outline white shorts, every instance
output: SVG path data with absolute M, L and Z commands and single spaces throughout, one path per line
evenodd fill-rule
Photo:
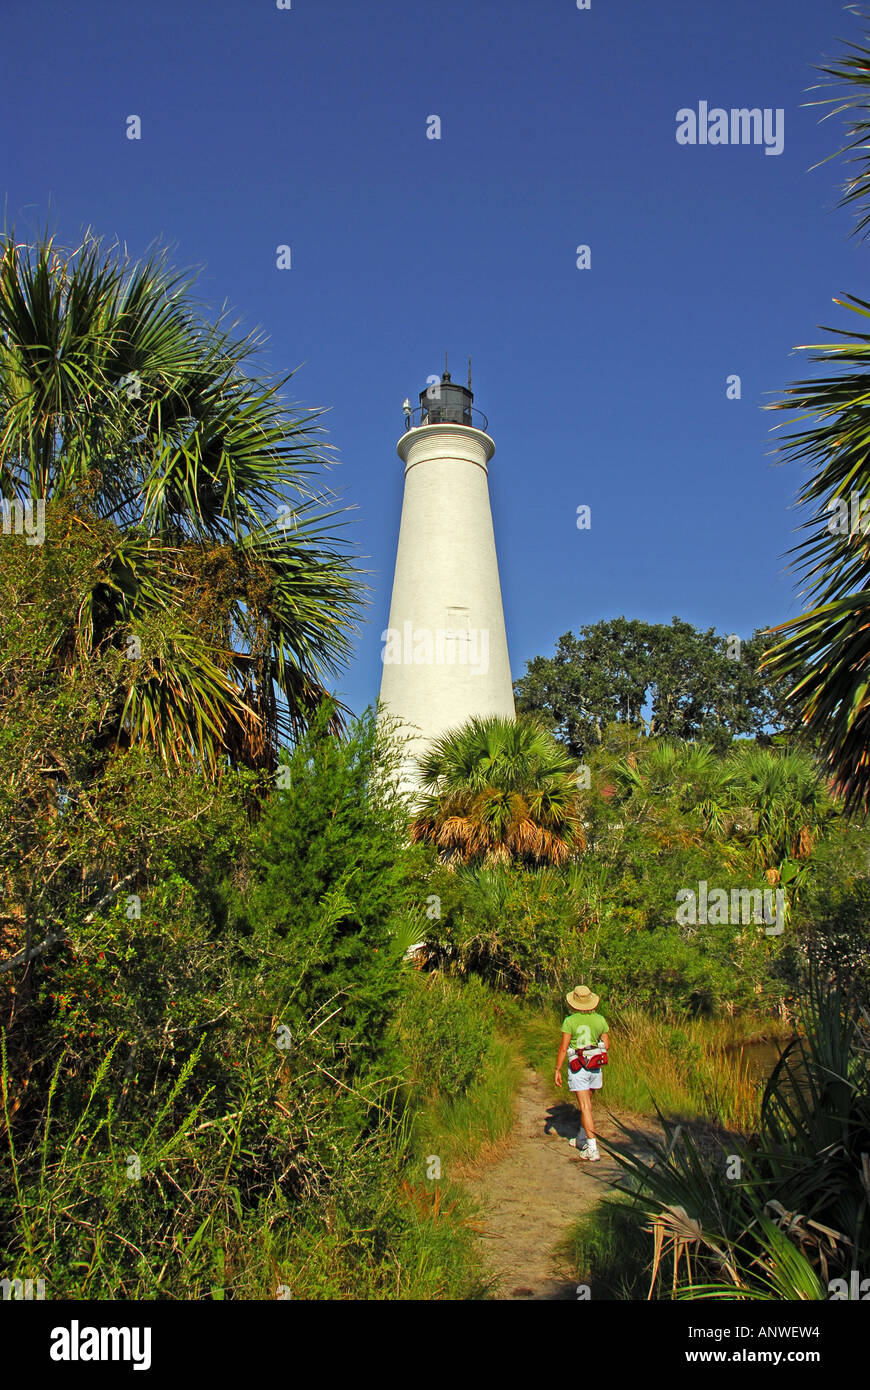
M 603 1086 L 603 1076 L 601 1070 L 593 1071 L 582 1069 L 577 1072 L 572 1072 L 569 1067 L 567 1071 L 568 1087 L 569 1091 L 574 1092 L 598 1089 Z

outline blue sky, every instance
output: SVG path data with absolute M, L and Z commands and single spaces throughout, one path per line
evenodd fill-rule
M 49 225 L 67 245 L 87 226 L 139 256 L 157 238 L 172 244 L 175 264 L 204 266 L 197 292 L 217 308 L 225 301 L 270 339 L 263 366 L 282 373 L 304 363 L 292 386 L 302 404 L 331 408 L 324 422 L 341 461 L 329 479 L 353 510 L 350 533 L 373 592 L 354 661 L 338 687 L 357 711 L 377 696 L 401 503 L 401 400 L 415 397 L 448 351 L 456 378 L 472 354 L 476 403 L 488 416 L 497 451 L 489 472 L 512 670 L 519 677 L 532 656 L 551 653 L 559 634 L 617 614 L 667 622 L 673 616 L 741 635 L 799 612 L 784 555 L 795 539 L 797 468 L 773 465 L 776 418 L 759 408 L 806 371 L 794 344 L 823 341 L 816 327 L 848 318 L 830 302 L 845 291 L 865 296 L 869 252 L 848 236 L 849 214 L 834 210 L 843 164 L 809 170 L 838 147 L 840 127 L 804 106 L 816 65 L 861 29 L 839 0 L 658 0 L 595 0 L 585 12 L 572 0 L 351 0 L 296 0 L 284 11 L 271 0 L 152 0 L 140 7 L 91 0 L 84 6 L 3 0 L 4 155 L 1 184 L 7 220 L 23 239 Z M 784 152 L 771 156 L 760 146 L 679 146 L 675 136 L 678 109 L 712 106 L 784 109 Z M 292 270 L 276 269 L 276 247 L 292 247 Z M 742 399 L 726 399 L 726 377 L 741 375 Z M 142 117 L 142 140 L 126 139 L 128 115 Z M 591 530 L 576 529 L 578 505 L 592 507 Z M 577 270 L 575 247 L 591 247 L 591 269 Z M 426 139 L 429 115 L 441 117 L 441 140 Z

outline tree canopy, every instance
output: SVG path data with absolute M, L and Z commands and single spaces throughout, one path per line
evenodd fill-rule
M 703 739 L 722 749 L 737 735 L 763 736 L 783 726 L 774 683 L 758 674 L 765 643 L 758 631 L 745 641 L 710 630 L 702 631 L 675 616 L 669 626 L 621 617 L 582 627 L 577 636 L 566 632 L 558 641 L 554 657 L 535 656 L 515 686 L 518 711 L 538 712 L 548 720 L 557 736 L 577 758 L 599 742 L 607 725 L 619 722 L 644 726 L 649 734 L 689 740 Z

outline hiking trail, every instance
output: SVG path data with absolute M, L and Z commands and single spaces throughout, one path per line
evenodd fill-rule
M 524 1069 L 516 1097 L 514 1123 L 505 1149 L 494 1159 L 463 1168 L 462 1183 L 481 1210 L 480 1244 L 484 1264 L 495 1278 L 491 1296 L 503 1300 L 575 1300 L 577 1283 L 567 1260 L 556 1249 L 573 1223 L 610 1191 L 623 1170 L 601 1146 L 601 1161 L 594 1164 L 580 1158 L 567 1141 L 581 1132 L 579 1109 L 565 1087 L 565 1101 L 552 1100 L 552 1090 L 529 1065 Z M 631 1142 L 617 1127 L 601 1094 L 594 1101 L 597 1137 L 639 1152 L 646 1136 L 654 1133 L 647 1119 L 613 1113 L 633 1131 Z

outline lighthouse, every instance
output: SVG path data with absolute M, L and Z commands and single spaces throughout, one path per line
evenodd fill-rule
M 489 465 L 496 449 L 485 417 L 473 407 L 470 368 L 467 387 L 454 383 L 448 370 L 421 391 L 419 408 L 404 404 L 405 428 L 396 448 L 404 467 L 404 493 L 388 627 L 381 633 L 383 670 L 380 694 L 383 711 L 398 720 L 404 741 L 400 788 L 411 796 L 419 785 L 415 762 L 438 738 L 476 716 L 515 716 L 515 710 L 489 492 Z

